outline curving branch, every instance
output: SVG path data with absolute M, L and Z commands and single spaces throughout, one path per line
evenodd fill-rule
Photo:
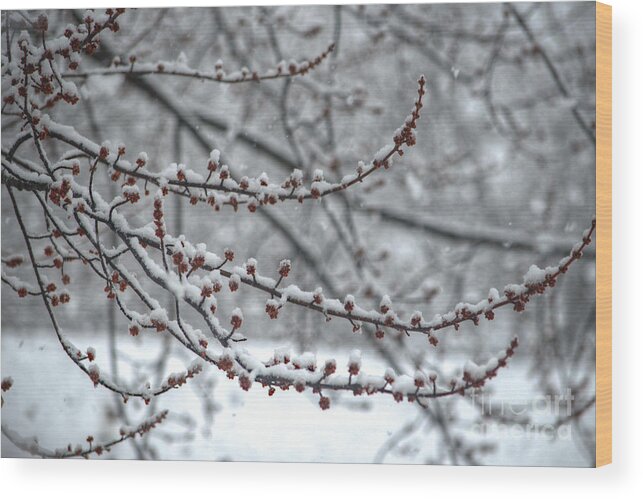
M 289 229 L 265 207 L 282 201 L 320 199 L 338 192 L 347 209 L 353 205 L 344 193 L 377 171 L 389 168 L 393 161 L 416 143 L 415 131 L 424 103 L 426 79 L 421 75 L 413 108 L 389 144 L 376 153 L 368 165 L 360 163 L 354 173 L 334 182 L 327 181 L 322 171 L 314 171 L 309 185 L 304 183 L 304 174 L 296 167 L 282 183 L 271 182 L 266 174 L 237 179 L 205 135 L 189 122 L 189 113 L 150 80 L 159 75 L 189 77 L 228 83 L 269 80 L 307 74 L 329 55 L 334 46 L 312 60 L 261 73 L 245 71 L 225 75 L 221 66 L 212 73 L 199 72 L 181 63 L 140 64 L 134 57 L 127 64 L 77 73 L 78 61 L 98 50 L 99 34 L 107 29 L 117 33 L 120 10 L 109 9 L 102 15 L 87 14 L 81 23 L 66 30 L 63 36 L 48 42 L 46 18 L 40 19 L 38 41 L 24 34 L 10 50 L 11 62 L 3 66 L 3 87 L 7 87 L 2 113 L 18 116 L 23 128 L 2 153 L 2 182 L 7 189 L 28 257 L 16 254 L 3 258 L 2 281 L 21 296 L 41 296 L 58 341 L 67 355 L 94 383 L 119 394 L 125 400 L 134 396 L 146 401 L 182 385 L 209 364 L 221 370 L 245 390 L 258 383 L 272 396 L 277 389 L 314 392 L 322 409 L 328 409 L 334 392 L 350 392 L 356 395 L 384 394 L 428 408 L 427 402 L 481 388 L 505 367 L 518 345 L 517 338 L 482 367 L 468 361 L 460 376 L 448 380 L 418 368 L 414 374 L 395 373 L 390 366 L 381 376 L 362 371 L 360 351 L 350 352 L 345 371 L 339 373 L 335 358 L 318 363 L 314 354 L 292 355 L 289 350 L 277 349 L 269 360 L 260 360 L 243 347 L 249 342 L 244 330 L 252 329 L 239 306 L 224 318 L 215 296 L 226 286 L 234 294 L 243 285 L 266 295 L 265 313 L 276 320 L 286 303 L 348 321 L 356 333 L 369 324 L 376 338 L 383 338 L 385 330 L 426 335 L 433 346 L 439 344 L 435 332 L 469 321 L 477 325 L 482 317 L 492 321 L 496 309 L 509 306 L 520 313 L 531 298 L 550 289 L 591 244 L 595 220 L 566 258 L 545 270 L 532 266 L 519 284 L 507 285 L 501 294 L 493 288 L 486 299 L 474 304 L 459 304 L 450 312 L 425 320 L 419 311 L 406 320 L 398 316 L 388 296 L 384 296 L 377 309 L 361 307 L 350 294 L 341 299 L 324 297 L 321 287 L 307 292 L 294 285 L 284 285 L 293 269 L 292 260 L 283 258 L 271 276 L 261 275 L 259 262 L 251 257 L 242 265 L 233 265 L 235 250 L 225 248 L 222 257 L 180 235 L 173 236 L 166 223 L 165 202 L 168 197 L 187 198 L 191 204 L 206 203 L 213 207 L 246 205 L 251 212 L 259 210 L 297 251 L 317 279 L 332 295 L 339 295 L 298 232 Z M 81 97 L 69 78 L 125 74 L 176 116 L 178 125 L 187 127 L 201 147 L 211 151 L 200 172 L 175 162 L 159 173 L 151 172 L 149 155 L 143 152 L 130 162 L 125 145 L 98 144 L 43 112 L 62 100 L 73 107 Z M 196 359 L 185 372 L 167 376 L 158 386 L 133 389 L 106 378 L 94 362 L 97 353 L 90 346 L 83 353 L 64 336 L 53 310 L 69 302 L 67 265 L 85 264 L 126 323 L 129 334 L 135 336 L 148 331 L 164 334 Z M 45 228 L 30 234 L 14 192 L 21 191 L 41 210 Z M 127 211 L 147 196 L 152 196 L 153 210 L 147 224 L 132 228 Z M 36 285 L 25 283 L 4 270 L 21 266 L 28 261 L 33 269 Z M 51 453 L 47 457 L 72 457 L 100 453 L 91 447 Z M 341 222 L 327 209 L 342 244 L 350 254 L 354 246 L 344 235 Z M 98 187 L 106 182 L 120 189 L 104 197 Z M 128 431 L 118 439 L 101 446 L 103 450 L 132 437 Z M 170 299 L 170 307 L 164 307 L 160 295 Z M 435 420 L 445 422 L 436 405 Z M 58 145 L 72 148 L 59 155 Z M 283 153 L 263 150 L 278 159 Z M 280 103 L 285 111 L 286 87 Z M 352 264 L 359 267 L 359 259 L 353 255 Z M 31 156 L 21 154 L 29 146 Z M 414 362 L 404 344 L 402 350 Z
M 139 155 L 134 164 L 123 159 L 126 147 L 120 146 L 114 152 L 107 143 L 99 145 L 84 137 L 69 126 L 60 125 L 46 115 L 40 122 L 39 134 L 57 139 L 73 147 L 104 165 L 108 165 L 114 172 L 112 179 L 117 182 L 123 174 L 130 181 L 129 186 L 134 189 L 137 179 L 156 186 L 190 199 L 191 204 L 206 203 L 218 210 L 221 204 L 234 206 L 235 210 L 239 204 L 246 204 L 252 213 L 260 206 L 272 205 L 279 201 L 317 199 L 345 190 L 362 182 L 377 170 L 389 168 L 395 155 L 403 156 L 403 146 L 412 147 L 416 142 L 414 130 L 419 119 L 425 93 L 426 80 L 422 75 L 418 81 L 418 96 L 411 113 L 400 128 L 394 134 L 392 146 L 386 146 L 376 153 L 368 167 L 361 161 L 354 174 L 345 176 L 339 183 L 326 182 L 322 170 L 315 170 L 310 187 L 303 185 L 303 173 L 298 169 L 293 170 L 289 177 L 279 184 L 271 182 L 265 172 L 254 178 L 244 176 L 238 181 L 233 178 L 229 166 L 220 163 L 220 152 L 216 149 L 212 151 L 206 164 L 207 178 L 183 165 L 174 163 L 161 173 L 155 173 L 145 169 L 149 161 L 146 154 Z M 219 179 L 216 183 L 209 181 L 213 176 Z M 56 167 L 67 166 L 68 160 Z M 81 166 L 77 163 L 78 172 Z
M 202 367 L 200 363 L 196 362 L 189 368 L 185 374 L 177 375 L 170 375 L 167 380 L 157 388 L 153 388 L 148 385 L 141 390 L 133 390 L 117 384 L 102 374 L 97 364 L 93 363 L 96 355 L 95 351 L 91 346 L 84 352 L 77 348 L 63 333 L 56 319 L 53 308 L 69 300 L 53 294 L 57 287 L 46 285 L 36 262 L 34 252 L 22 217 L 12 189 L 6 187 L 14 210 L 15 215 L 24 238 L 29 256 L 35 275 L 39 291 L 37 295 L 41 296 L 58 340 L 64 351 L 77 367 L 87 375 L 95 386 L 100 385 L 120 395 L 126 402 L 130 397 L 141 398 L 148 404 L 151 397 L 157 396 L 185 383 L 185 381 L 201 371 Z M 88 360 L 88 365 L 83 362 Z
M 120 429 L 120 437 L 114 439 L 103 443 L 95 443 L 93 435 L 88 435 L 86 439 L 87 447 L 80 444 L 74 446 L 71 444 L 64 448 L 56 449 L 52 451 L 41 446 L 35 437 L 27 438 L 20 435 L 16 432 L 3 425 L 1 429 L 3 435 L 18 448 L 35 456 L 43 458 L 50 458 L 61 459 L 81 457 L 87 459 L 93 456 L 101 456 L 105 453 L 110 452 L 112 448 L 123 442 L 133 439 L 137 437 L 142 437 L 153 430 L 167 418 L 168 411 L 162 411 L 156 415 L 147 418 L 135 427 L 127 427 L 125 426 Z
M 518 312 L 523 311 L 531 297 L 542 293 L 556 285 L 558 278 L 565 274 L 574 262 L 581 258 L 591 242 L 595 227 L 595 218 L 589 228 L 584 231 L 581 241 L 574 245 L 569 254 L 556 265 L 542 269 L 532 266 L 524 277 L 522 283 L 505 285 L 502 296 L 496 289 L 491 289 L 487 298 L 475 304 L 461 303 L 453 311 L 437 315 L 428 322 L 423 319 L 421 312 L 415 312 L 408 321 L 401 320 L 394 311 L 389 299 L 384 296 L 379 311 L 364 309 L 358 306 L 349 294 L 343 301 L 325 297 L 320 289 L 313 291 L 303 291 L 294 285 L 279 287 L 285 275 L 281 274 L 278 280 L 258 274 L 257 262 L 253 261 L 249 269 L 248 264 L 227 269 L 223 266 L 234 258 L 233 251 L 226 251 L 226 256 L 222 257 L 201 248 L 201 257 L 185 257 L 185 272 L 196 269 L 215 274 L 212 278 L 223 277 L 231 281 L 231 286 L 236 282 L 246 285 L 271 296 L 265 311 L 273 318 L 277 318 L 279 310 L 288 302 L 323 314 L 349 320 L 354 327 L 360 323 L 368 323 L 384 329 L 392 329 L 406 333 L 413 332 L 426 334 L 433 345 L 437 345 L 437 340 L 432 333 L 450 327 L 457 329 L 462 322 L 470 321 L 477 326 L 481 316 L 492 321 L 496 309 L 510 305 Z M 127 228 L 117 229 L 111 221 L 104 216 L 86 211 L 87 215 L 106 224 L 123 238 L 135 238 L 154 248 L 161 249 L 159 238 L 144 230 L 134 230 Z M 177 254 L 174 249 L 181 244 L 189 254 L 196 255 L 197 250 L 189 243 L 164 235 L 167 240 L 165 250 L 170 255 Z M 210 293 L 216 288 L 209 279 L 199 283 L 201 292 Z

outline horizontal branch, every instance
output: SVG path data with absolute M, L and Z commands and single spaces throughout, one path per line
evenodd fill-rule
M 255 380 L 269 389 L 268 394 L 273 395 L 275 386 L 287 390 L 291 387 L 300 392 L 309 387 L 320 396 L 319 404 L 322 409 L 328 409 L 331 401 L 323 395 L 323 390 L 352 392 L 356 396 L 362 395 L 385 394 L 391 395 L 398 402 L 405 400 L 425 406 L 421 401 L 465 394 L 469 390 L 483 387 L 487 381 L 495 377 L 501 368 L 505 367 L 518 346 L 518 339 L 514 338 L 506 349 L 501 351 L 482 367 L 468 360 L 464 368 L 460 379 L 454 378 L 439 384 L 437 374 L 432 372 L 427 374 L 419 370 L 413 376 L 396 374 L 392 369 L 388 369 L 382 376 L 364 374 L 361 369 L 361 355 L 359 351 L 352 352 L 347 365 L 348 375 L 336 375 L 337 365 L 333 359 L 327 361 L 319 369 L 312 354 L 306 354 L 293 358 L 282 351 L 276 351 L 271 363 L 264 366 L 250 364 L 250 377 L 239 376 L 240 386 L 247 391 Z M 219 363 L 219 369 L 225 370 L 229 367 L 224 356 Z
M 66 78 L 84 78 L 95 76 L 125 75 L 130 76 L 158 75 L 173 76 L 192 78 L 224 84 L 233 84 L 249 82 L 256 82 L 304 75 L 313 70 L 322 63 L 334 49 L 334 43 L 316 57 L 298 62 L 294 61 L 281 61 L 275 68 L 260 72 L 245 68 L 231 73 L 226 73 L 223 68 L 223 63 L 218 60 L 214 67 L 214 71 L 204 71 L 191 68 L 183 61 L 162 61 L 150 63 L 138 62 L 133 55 L 129 60 L 130 64 L 119 64 L 104 68 L 99 68 L 82 71 L 67 72 L 62 75 Z

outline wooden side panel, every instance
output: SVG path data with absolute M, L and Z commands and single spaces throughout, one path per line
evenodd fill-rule
M 597 140 L 596 155 L 596 174 L 597 258 L 596 297 L 597 301 L 596 322 L 596 465 L 601 466 L 612 462 L 612 277 L 612 229 L 611 225 L 612 205 L 612 10 L 611 6 L 596 2 L 596 136 Z

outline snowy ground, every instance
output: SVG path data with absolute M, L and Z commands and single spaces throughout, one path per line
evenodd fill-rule
M 207 368 L 198 381 L 163 396 L 158 402 L 158 409 L 170 409 L 171 418 L 151 439 L 160 459 L 332 462 L 358 463 L 371 462 L 382 457 L 385 462 L 402 463 L 439 462 L 444 459 L 444 450 L 439 448 L 439 431 L 423 420 L 418 411 L 407 403 L 396 404 L 390 397 L 375 396 L 355 398 L 351 395 L 334 400 L 330 411 L 319 410 L 316 396 L 278 391 L 272 398 L 256 383 L 247 394 L 213 369 Z M 89 379 L 68 360 L 50 332 L 40 331 L 29 334 L 2 334 L 2 376 L 12 375 L 15 385 L 6 395 L 1 422 L 24 436 L 38 436 L 40 445 L 51 449 L 64 446 L 68 443 L 83 443 L 87 434 L 93 434 L 99 442 L 115 437 L 122 423 L 113 417 L 114 397 L 103 388 L 94 389 Z M 482 440 L 495 445 L 495 449 L 484 458 L 486 464 L 585 466 L 589 463 L 573 427 L 563 427 L 554 441 L 548 432 L 535 432 L 523 427 L 489 427 L 486 436 L 480 436 L 476 410 L 466 401 L 454 399 L 460 420 L 453 433 L 469 441 Z M 492 382 L 493 399 L 515 409 L 531 404 L 533 418 L 543 422 L 552 419 L 550 409 L 532 405 L 535 393 L 528 380 L 529 374 L 525 366 L 515 362 Z M 393 435 L 406 425 L 419 421 L 419 429 L 402 440 L 383 457 L 382 449 Z M 215 406 L 214 420 L 209 423 L 203 409 L 202 389 L 212 393 Z M 135 351 L 128 350 L 132 358 L 154 358 L 152 343 L 142 340 Z M 132 424 L 145 417 L 144 407 L 134 400 L 127 403 Z M 114 449 L 107 458 L 134 458 L 134 450 L 128 443 Z M 27 456 L 2 436 L 2 457 Z M 92 339 L 98 353 L 97 362 L 107 365 L 106 346 Z M 363 368 L 376 372 L 384 367 L 368 360 L 374 358 L 365 351 Z M 187 364 L 186 360 L 173 359 L 169 370 L 180 371 Z M 594 419 L 593 409 L 583 416 Z M 267 358 L 271 353 L 267 350 L 261 353 Z M 338 364 L 346 361 L 338 358 Z

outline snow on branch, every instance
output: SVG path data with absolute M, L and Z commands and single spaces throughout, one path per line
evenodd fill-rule
M 153 389 L 148 382 L 140 389 L 134 389 L 118 384 L 101 373 L 99 366 L 95 363 L 96 353 L 94 348 L 90 347 L 84 352 L 75 346 L 63 333 L 52 310 L 61 302 L 66 303 L 70 299 L 68 293 L 63 293 L 66 299 L 50 294 L 57 289 L 54 283 L 46 284 L 35 258 L 32 244 L 28 236 L 24 221 L 19 209 L 12 189 L 8 187 L 8 191 L 17 221 L 22 232 L 35 275 L 39 292 L 33 293 L 41 296 L 59 342 L 67 356 L 76 364 L 78 368 L 86 374 L 95 386 L 100 385 L 120 395 L 125 402 L 131 397 L 142 398 L 147 404 L 153 398 L 185 383 L 187 379 L 192 377 L 201 371 L 202 367 L 200 363 L 196 362 L 183 374 L 173 374 L 159 386 Z
M 207 348 L 198 350 L 194 346 L 194 340 L 183 344 L 211 364 L 226 372 L 230 379 L 238 378 L 241 389 L 248 390 L 255 381 L 268 388 L 269 394 L 276 387 L 286 390 L 292 387 L 300 393 L 308 388 L 320 395 L 320 407 L 329 408 L 330 400 L 322 391 L 349 391 L 355 395 L 381 393 L 391 395 L 398 401 L 405 399 L 420 403 L 422 399 L 439 398 L 462 393 L 466 390 L 481 386 L 505 365 L 518 343 L 514 341 L 504 356 L 498 355 L 499 360 L 492 359 L 485 370 L 471 370 L 471 362 L 463 371 L 462 383 L 450 379 L 445 389 L 440 390 L 434 385 L 431 389 L 421 390 L 417 380 L 404 375 L 395 377 L 396 382 L 392 384 L 390 375 L 378 376 L 361 374 L 359 356 L 354 352 L 348 365 L 348 376 L 335 374 L 336 364 L 333 360 L 325 362 L 319 369 L 313 356 L 307 355 L 294 358 L 290 356 L 276 353 L 272 361 L 264 363 L 257 360 L 244 349 L 230 348 L 228 341 L 236 329 L 242 327 L 243 313 L 238 309 L 232 312 L 231 324 L 233 328 L 231 334 L 221 328 L 217 320 L 210 318 L 215 336 L 225 349 L 222 354 L 212 355 Z M 187 296 L 204 296 L 197 305 L 195 298 L 188 298 L 188 303 L 195 309 L 201 309 L 206 295 L 198 288 L 192 291 L 192 285 L 199 280 L 184 283 L 181 290 L 178 283 L 169 286 L 171 278 L 169 272 L 153 262 L 139 243 L 131 242 L 144 270 L 162 286 L 167 287 L 183 298 Z M 177 241 L 164 233 L 162 237 L 170 243 L 169 251 L 174 255 L 185 255 L 171 260 L 178 268 L 178 274 L 217 263 L 221 265 L 235 257 L 230 251 L 226 251 L 225 257 L 220 259 L 204 252 L 204 248 L 195 248 L 183 241 L 180 252 L 176 252 Z M 149 314 L 150 323 L 160 331 L 168 329 L 168 319 L 163 310 Z M 257 262 L 251 258 L 243 267 L 246 275 L 256 276 Z M 278 270 L 281 278 L 290 272 L 290 263 L 281 261 Z M 96 376 L 96 381 L 111 389 L 115 389 L 110 384 L 96 374 L 97 370 L 91 368 L 90 373 Z M 164 391 L 177 385 L 173 381 L 176 376 L 170 376 L 167 383 L 160 388 Z M 130 326 L 130 334 L 138 334 L 137 326 Z M 137 324 L 144 324 L 144 316 L 138 316 Z M 347 299 L 344 306 L 353 303 L 353 299 Z M 382 306 L 388 306 L 388 301 L 384 300 Z M 186 377 L 179 377 L 179 385 Z M 161 204 L 156 209 L 162 212 Z M 119 216 L 115 216 L 115 220 L 120 220 Z
M 87 445 L 79 444 L 73 445 L 70 443 L 66 447 L 50 450 L 41 446 L 36 437 L 24 437 L 2 424 L 2 434 L 17 447 L 26 452 L 38 457 L 62 459 L 80 457 L 87 459 L 93 455 L 100 456 L 111 451 L 112 448 L 125 441 L 146 435 L 166 420 L 169 411 L 164 411 L 147 418 L 135 427 L 122 426 L 119 431 L 120 436 L 109 441 L 101 443 L 96 443 L 93 435 L 88 435 L 86 438 Z
M 2 66 L 2 77 L 9 85 L 3 88 L 3 110 L 8 106 L 16 106 L 24 113 L 29 123 L 33 124 L 39 118 L 33 112 L 43 108 L 52 107 L 61 100 L 71 104 L 78 102 L 80 95 L 75 85 L 63 79 L 63 66 L 72 71 L 78 68 L 83 54 L 91 55 L 98 50 L 100 43 L 100 34 L 106 31 L 118 32 L 120 28 L 117 19 L 124 13 L 124 9 L 109 9 L 101 14 L 96 14 L 90 10 L 86 12 L 81 23 L 77 25 L 69 25 L 61 36 L 48 40 L 45 36 L 49 29 L 48 17 L 44 14 L 40 15 L 33 24 L 40 40 L 33 41 L 28 31 L 23 31 L 18 38 L 17 42 L 9 47 L 9 56 L 3 55 Z
M 224 248 L 220 256 L 203 245 L 172 234 L 166 223 L 165 202 L 170 195 L 188 198 L 191 205 L 203 202 L 215 208 L 245 205 L 251 212 L 280 201 L 318 199 L 348 190 L 379 170 L 390 168 L 395 158 L 417 143 L 415 134 L 428 83 L 423 75 L 418 80 L 417 96 L 410 113 L 393 135 L 392 143 L 379 150 L 368 164 L 359 162 L 357 169 L 337 182 L 328 181 L 319 169 L 305 181 L 303 171 L 295 169 L 281 182 L 272 182 L 265 173 L 237 178 L 215 148 L 196 170 L 170 161 L 160 173 L 150 170 L 150 159 L 145 151 L 129 158 L 125 144 L 96 143 L 44 112 L 60 101 L 74 105 L 81 97 L 70 77 L 117 74 L 159 74 L 192 77 L 230 84 L 303 75 L 317 66 L 333 51 L 333 44 L 316 58 L 300 63 L 285 63 L 263 73 L 246 70 L 227 74 L 218 63 L 212 73 L 190 69 L 184 61 L 144 64 L 133 58 L 126 64 L 76 73 L 84 54 L 91 55 L 99 48 L 99 33 L 118 32 L 121 9 L 108 9 L 102 15 L 87 12 L 80 24 L 66 28 L 62 36 L 49 40 L 47 18 L 41 15 L 36 24 L 38 41 L 25 32 L 16 39 L 2 59 L 3 113 L 17 117 L 22 129 L 2 152 L 2 183 L 6 187 L 27 253 L 2 257 L 2 282 L 21 297 L 40 296 L 62 350 L 93 383 L 119 394 L 125 402 L 132 396 L 146 401 L 183 385 L 207 365 L 217 367 L 246 391 L 259 384 L 272 396 L 277 389 L 314 393 L 322 410 L 329 409 L 334 392 L 357 395 L 383 394 L 426 407 L 427 400 L 457 395 L 482 387 L 508 363 L 518 345 L 517 338 L 482 367 L 468 361 L 459 376 L 450 380 L 432 372 L 395 373 L 391 366 L 380 375 L 365 372 L 360 351 L 351 351 L 344 365 L 331 358 L 319 363 L 313 353 L 294 355 L 287 349 L 277 349 L 269 360 L 260 360 L 248 350 L 252 320 L 238 305 L 235 294 L 242 286 L 261 292 L 266 298 L 264 311 L 270 319 L 279 320 L 283 308 L 289 304 L 348 321 L 355 333 L 365 324 L 374 326 L 374 336 L 381 339 L 386 331 L 424 334 L 435 347 L 438 342 L 435 332 L 470 321 L 477 326 L 481 318 L 494 319 L 495 310 L 508 305 L 520 313 L 532 297 L 551 289 L 590 244 L 595 227 L 594 219 L 570 253 L 556 265 L 542 269 L 532 265 L 519 284 L 507 285 L 501 293 L 494 289 L 480 303 L 460 303 L 451 311 L 425 320 L 420 310 L 402 319 L 386 294 L 376 309 L 361 304 L 353 295 L 326 297 L 321 287 L 306 291 L 287 283 L 298 260 L 285 258 L 267 272 L 255 257 L 234 266 L 234 249 Z M 123 328 L 134 337 L 147 330 L 165 335 L 196 359 L 185 371 L 164 376 L 155 388 L 148 383 L 135 388 L 105 376 L 96 363 L 97 353 L 92 346 L 80 350 L 64 334 L 55 312 L 71 300 L 69 266 L 84 264 L 126 324 Z M 96 455 L 125 440 L 146 433 L 166 417 L 163 413 L 141 426 L 121 432 L 121 438 L 97 446 L 88 438 L 89 447 L 75 447 L 51 452 L 2 428 L 2 432 L 23 449 L 52 458 Z M 135 228 L 126 208 L 140 202 L 146 196 L 151 196 L 152 213 L 137 212 L 149 221 Z M 17 198 L 24 195 L 42 214 L 38 231 L 31 233 L 32 217 L 24 217 Z M 219 310 L 216 294 L 227 288 L 234 304 L 229 314 Z M 33 284 L 15 274 L 31 264 Z M 110 183 L 117 187 L 108 197 L 96 186 Z M 331 287 L 323 273 L 317 271 L 318 283 Z M 31 155 L 21 155 L 20 148 L 31 147 Z M 298 243 L 301 236 L 294 232 L 287 237 Z M 60 154 L 59 144 L 74 148 Z M 3 380 L 3 391 L 12 384 Z
M 244 265 L 226 269 L 225 264 L 233 260 L 235 253 L 228 249 L 224 258 L 206 251 L 205 246 L 201 245 L 199 251 L 189 243 L 164 234 L 168 248 L 182 247 L 180 254 L 186 251 L 189 256 L 177 260 L 184 266 L 183 271 L 193 275 L 193 282 L 199 286 L 201 295 L 209 297 L 221 290 L 220 278 L 229 279 L 231 289 L 237 290 L 240 283 L 270 295 L 266 305 L 266 312 L 272 320 L 278 318 L 279 310 L 288 302 L 330 316 L 346 319 L 352 324 L 354 331 L 359 331 L 361 323 L 368 323 L 378 327 L 378 331 L 391 329 L 406 333 L 415 332 L 427 335 L 431 344 L 435 346 L 438 342 L 434 332 L 450 327 L 458 329 L 463 322 L 469 321 L 478 326 L 481 316 L 490 321 L 495 318 L 495 309 L 511 305 L 515 312 L 522 312 L 532 297 L 543 293 L 549 288 L 553 288 L 561 276 L 566 273 L 573 263 L 581 258 L 585 249 L 590 245 L 595 228 L 595 218 L 583 233 L 581 240 L 573 246 L 569 254 L 555 265 L 542 269 L 532 265 L 519 284 L 509 284 L 504 287 L 502 294 L 494 288 L 490 289 L 488 297 L 476 303 L 460 303 L 451 312 L 435 315 L 431 320 L 425 320 L 421 311 L 414 312 L 408 320 L 400 319 L 387 295 L 383 297 L 378 310 L 361 308 L 350 294 L 343 301 L 325 297 L 321 288 L 311 291 L 304 291 L 295 285 L 279 287 L 282 281 L 290 272 L 291 264 L 285 261 L 280 263 L 277 280 L 260 274 L 257 261 L 252 259 Z M 122 233 L 142 240 L 147 245 L 161 249 L 160 239 L 145 231 L 135 231 L 121 226 Z M 209 273 L 209 277 L 202 280 L 191 273 L 195 270 Z M 89 214 L 105 223 L 111 222 L 97 215 Z M 379 339 L 384 335 L 376 334 Z
M 63 76 L 67 78 L 86 78 L 92 76 L 127 75 L 129 76 L 160 75 L 186 77 L 226 84 L 233 84 L 302 76 L 313 70 L 323 62 L 334 49 L 335 45 L 331 44 L 321 53 L 313 58 L 300 61 L 281 61 L 273 68 L 261 72 L 244 68 L 229 73 L 225 71 L 223 62 L 219 60 L 214 64 L 212 71 L 203 71 L 189 67 L 183 53 L 177 61 L 162 61 L 149 63 L 139 62 L 137 56 L 131 55 L 126 63 L 117 58 L 110 67 L 91 69 L 82 72 L 78 71 L 65 73 Z
M 386 394 L 393 397 L 396 402 L 408 401 L 425 407 L 426 400 L 465 394 L 468 390 L 480 388 L 496 376 L 501 369 L 507 366 L 509 359 L 514 356 L 519 340 L 515 337 L 507 348 L 488 360 L 486 364 L 481 366 L 469 361 L 464 365 L 460 378 L 439 379 L 436 373 L 431 372 L 426 374 L 419 370 L 412 376 L 405 374 L 396 374 L 390 367 L 381 375 L 366 374 L 361 368 L 361 353 L 356 350 L 351 352 L 347 366 L 346 374 L 337 373 L 337 362 L 333 359 L 326 360 L 319 368 L 313 353 L 294 357 L 282 350 L 276 350 L 273 359 L 264 364 L 258 364 L 245 353 L 236 359 L 247 368 L 248 373 L 239 374 L 239 385 L 247 392 L 255 381 L 268 390 L 268 395 L 273 396 L 276 387 L 286 391 L 293 387 L 298 392 L 304 392 L 308 387 L 319 396 L 319 404 L 322 410 L 330 408 L 330 398 L 323 394 L 327 392 L 350 392 L 355 396 L 379 394 Z M 217 364 L 220 369 L 226 371 L 230 379 L 235 377 L 233 359 L 222 357 Z
M 405 147 L 413 147 L 416 143 L 415 131 L 423 104 L 426 80 L 422 75 L 418 81 L 418 95 L 410 115 L 406 117 L 403 125 L 395 131 L 392 139 L 393 145 L 382 147 L 374 156 L 369 165 L 360 161 L 354 173 L 343 177 L 340 182 L 327 182 L 322 170 L 315 170 L 310 185 L 304 185 L 302 170 L 296 169 L 280 183 L 272 183 L 265 172 L 255 177 L 242 176 L 239 180 L 234 179 L 229 166 L 220 162 L 221 151 L 213 150 L 205 165 L 206 176 L 181 164 L 173 163 L 160 173 L 151 172 L 145 168 L 149 161 L 146 153 L 139 154 L 134 164 L 124 159 L 126 150 L 124 146 L 114 148 L 108 143 L 99 145 L 84 137 L 71 127 L 58 124 L 47 115 L 43 115 L 36 128 L 39 135 L 60 140 L 95 159 L 97 163 L 108 165 L 113 172 L 110 178 L 115 182 L 125 180 L 122 186 L 122 202 L 136 203 L 141 197 L 137 184 L 138 180 L 144 181 L 146 193 L 148 184 L 156 185 L 165 191 L 189 197 L 191 204 L 206 203 L 218 211 L 222 205 L 230 205 L 236 210 L 239 205 L 246 204 L 250 212 L 255 212 L 259 206 L 273 205 L 280 201 L 318 199 L 347 189 L 360 183 L 377 170 L 390 168 L 396 155 L 403 156 Z
M 290 262 L 283 260 L 278 269 L 279 281 L 258 274 L 258 263 L 252 258 L 242 267 L 234 267 L 231 271 L 223 269 L 224 264 L 234 259 L 233 251 L 226 250 L 223 258 L 206 251 L 204 246 L 193 246 L 185 240 L 174 238 L 166 233 L 163 224 L 157 226 L 156 231 L 132 231 L 125 219 L 96 193 L 92 196 L 71 178 L 66 186 L 61 184 L 61 199 L 76 215 L 81 230 L 91 239 L 91 228 L 80 220 L 81 216 L 93 218 L 107 225 L 129 243 L 131 251 L 138 255 L 143 268 L 163 287 L 170 289 L 179 297 L 193 296 L 189 301 L 192 307 L 203 310 L 206 298 L 222 286 L 217 283 L 217 276 L 229 278 L 231 291 L 241 282 L 269 293 L 272 298 L 267 302 L 266 311 L 272 316 L 277 317 L 279 309 L 287 302 L 303 305 L 326 314 L 345 318 L 352 322 L 370 322 L 379 326 L 409 331 L 426 331 L 436 330 L 468 320 L 475 322 L 476 317 L 484 314 L 488 318 L 495 308 L 510 304 L 520 311 L 532 295 L 541 293 L 548 287 L 552 287 L 559 276 L 567 271 L 571 264 L 582 256 L 583 249 L 590 243 L 595 223 L 583 234 L 583 239 L 559 265 L 542 270 L 532 267 L 520 285 L 510 285 L 505 288 L 505 299 L 500 299 L 492 290 L 491 299 L 476 305 L 458 306 L 454 312 L 436 318 L 432 323 L 424 323 L 420 314 L 414 314 L 409 323 L 391 320 L 395 316 L 390 300 L 383 298 L 379 312 L 363 311 L 349 295 L 343 301 L 327 300 L 319 290 L 305 293 L 293 286 L 278 289 L 278 283 L 292 271 Z M 210 362 L 227 371 L 229 377 L 238 376 L 243 389 L 248 389 L 255 380 L 271 388 L 275 386 L 334 390 L 341 390 L 389 393 L 408 396 L 409 392 L 392 391 L 373 383 L 355 383 L 353 379 L 341 380 L 335 377 L 333 382 L 302 378 L 301 373 L 287 373 L 260 365 L 244 351 L 232 350 L 227 362 L 225 354 L 213 356 L 202 350 L 193 349 L 194 339 L 183 344 Z M 153 263 L 137 241 L 162 249 L 162 254 L 168 254 L 177 270 L 175 274 Z M 214 334 L 224 347 L 228 348 L 228 341 L 243 321 L 242 313 L 233 311 L 231 334 L 221 328 L 217 320 L 209 319 Z M 167 328 L 170 320 L 155 313 L 149 315 L 149 325 L 139 315 L 138 322 L 148 327 Z M 462 386 L 456 385 L 449 390 L 432 394 L 421 393 L 419 398 L 442 396 L 459 392 Z M 87 373 L 109 388 L 114 388 L 97 374 L 97 370 L 93 368 Z M 162 222 L 162 202 L 155 207 L 157 221 Z M 182 283 L 180 288 L 170 284 L 172 274 L 177 276 Z M 210 280 L 198 276 L 201 271 L 210 271 Z M 209 310 L 213 315 L 217 307 L 209 301 Z M 68 352 L 74 349 L 66 342 L 62 342 Z M 330 404 L 325 397 L 320 404 L 326 407 Z M 92 197 L 94 208 L 100 211 L 91 212 Z M 77 200 L 72 203 L 72 192 Z M 325 368 L 326 377 L 330 370 Z

